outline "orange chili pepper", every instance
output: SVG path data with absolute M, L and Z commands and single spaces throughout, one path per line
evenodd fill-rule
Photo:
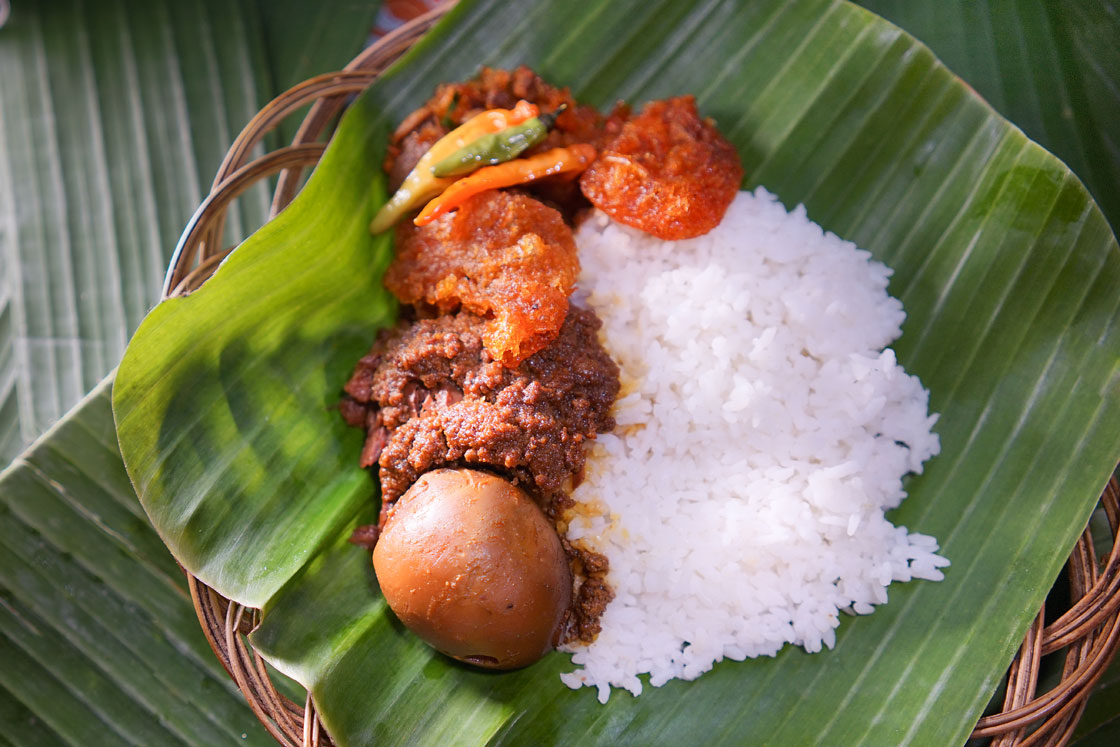
M 457 208 L 472 196 L 488 190 L 518 185 L 558 173 L 584 170 L 596 156 L 596 149 L 588 144 L 576 144 L 565 148 L 555 148 L 528 158 L 518 159 L 479 169 L 468 176 L 454 182 L 437 197 L 431 200 L 414 220 L 416 226 L 426 225 L 440 216 Z
M 370 226 L 371 233 L 379 233 L 393 226 L 405 213 L 442 192 L 454 180 L 450 178 L 436 178 L 432 172 L 432 167 L 442 159 L 482 136 L 520 124 L 539 115 L 539 110 L 536 105 L 520 99 L 513 110 L 491 109 L 474 116 L 433 144 L 407 176 L 398 190 L 377 213 Z

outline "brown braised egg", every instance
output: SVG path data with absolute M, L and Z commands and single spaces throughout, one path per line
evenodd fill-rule
M 394 613 L 409 629 L 439 651 L 458 660 L 486 668 L 513 669 L 533 663 L 556 645 L 572 595 L 572 579 L 568 561 L 555 529 L 528 495 L 507 481 L 488 473 L 464 469 L 442 469 L 423 474 L 395 504 L 374 549 L 373 563 L 383 595 Z

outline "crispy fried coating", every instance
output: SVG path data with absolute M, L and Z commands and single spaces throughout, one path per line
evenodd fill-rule
M 581 176 L 580 185 L 585 197 L 614 219 L 666 240 L 685 239 L 705 234 L 718 225 L 739 188 L 743 173 L 736 150 L 711 123 L 700 119 L 692 95 L 648 103 L 637 116 L 624 123 L 616 136 L 602 145 L 597 159 Z
M 557 337 L 568 311 L 568 301 L 580 269 L 572 233 L 559 212 L 523 194 L 494 189 L 471 198 L 456 211 L 418 229 L 408 221 L 397 227 L 396 256 L 386 273 L 384 285 L 404 304 L 426 304 L 446 313 L 461 308 L 487 318 L 482 341 L 492 356 L 510 368 L 542 349 Z

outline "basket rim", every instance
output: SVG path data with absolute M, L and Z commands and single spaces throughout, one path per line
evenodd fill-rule
M 296 194 L 302 169 L 317 163 L 327 145 L 316 140 L 345 105 L 347 96 L 363 90 L 407 51 L 455 5 L 456 0 L 446 0 L 440 6 L 403 25 L 365 49 L 340 71 L 323 74 L 299 83 L 264 106 L 235 139 L 216 175 L 210 191 L 188 222 L 176 246 L 163 285 L 163 298 L 185 295 L 200 287 L 232 249 L 223 249 L 220 245 L 226 209 L 238 195 L 265 177 L 279 173 L 269 219 L 286 207 Z M 1064 744 L 1072 736 L 1093 688 L 1120 647 L 1120 483 L 1115 472 L 1099 497 L 1113 537 L 1113 546 L 1101 569 L 1088 525 L 1079 537 L 1067 561 L 1073 606 L 1047 625 L 1044 605 L 1031 624 L 1007 672 L 1007 694 L 1000 712 L 979 718 L 971 738 L 992 738 L 992 745 Z M 196 614 L 210 646 L 264 727 L 279 743 L 291 747 L 324 747 L 335 744 L 321 722 L 310 691 L 301 705 L 280 694 L 271 679 L 265 662 L 245 638 L 259 622 L 259 612 L 223 597 L 184 568 Z M 311 104 L 291 144 L 250 161 L 252 149 L 290 113 Z M 1058 686 L 1040 695 L 1036 693 L 1041 657 L 1065 649 L 1066 661 Z
M 1033 620 L 1009 668 L 1007 690 L 1001 712 L 979 718 L 970 738 L 992 738 L 992 744 L 1011 745 L 1063 744 L 1073 735 L 1093 688 L 1120 647 L 1120 513 L 1120 480 L 1114 473 L 1098 500 L 1106 515 L 1114 543 L 1101 569 L 1089 525 L 1079 537 L 1068 560 L 1072 607 L 1056 619 L 1045 625 L 1045 603 Z M 279 693 L 269 677 L 265 660 L 248 644 L 247 636 L 259 622 L 259 612 L 223 597 L 184 569 L 201 627 L 216 656 L 239 687 L 256 716 L 279 743 L 293 747 L 324 747 L 334 744 L 321 721 L 309 691 L 302 707 Z M 1036 693 L 1043 656 L 1065 649 L 1066 659 L 1061 679 L 1055 687 L 1041 694 Z
M 378 75 L 403 55 L 456 4 L 457 0 L 445 0 L 441 5 L 407 23 L 367 47 L 340 71 L 323 74 L 298 84 L 271 101 L 247 123 L 230 148 L 215 177 L 211 190 L 190 218 L 174 250 L 162 288 L 162 299 L 185 295 L 200 287 L 232 250 L 220 247 L 225 211 L 235 198 L 261 179 L 280 172 L 270 212 L 270 220 L 294 199 L 302 168 L 316 164 L 327 146 L 316 142 L 328 123 L 343 109 L 347 96 L 365 89 Z M 319 718 L 310 691 L 301 706 L 278 692 L 262 657 L 248 644 L 246 637 L 259 621 L 258 612 L 224 598 L 184 568 L 193 605 L 203 632 L 213 652 L 234 681 L 261 724 L 277 742 L 288 747 L 328 747 L 334 744 Z M 254 146 L 290 113 L 311 104 L 291 144 L 247 163 Z

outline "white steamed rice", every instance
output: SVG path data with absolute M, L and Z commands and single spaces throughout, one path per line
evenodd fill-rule
M 623 391 L 616 406 L 617 431 L 599 437 L 589 455 L 586 479 L 573 494 L 578 504 L 567 535 L 608 556 L 615 598 L 601 619 L 603 630 L 592 645 L 569 647 L 578 670 L 561 677 L 569 687 L 596 686 L 604 703 L 613 685 L 640 694 L 644 672 L 656 687 L 673 678 L 695 679 L 720 660 L 772 655 L 789 642 L 813 653 L 834 645 L 839 611 L 867 614 L 886 601 L 890 582 L 942 578 L 936 540 L 892 525 L 883 514 L 905 498 L 901 478 L 940 450 L 925 388 L 898 365 L 888 345 L 900 335 L 903 307 L 886 293 L 890 270 L 856 247 L 810 222 L 802 206 L 788 213 L 773 195 L 761 189 L 739 194 L 717 230 L 684 242 L 663 242 L 594 213 L 575 235 L 582 265 L 581 297 L 604 321 L 602 340 L 622 370 Z

